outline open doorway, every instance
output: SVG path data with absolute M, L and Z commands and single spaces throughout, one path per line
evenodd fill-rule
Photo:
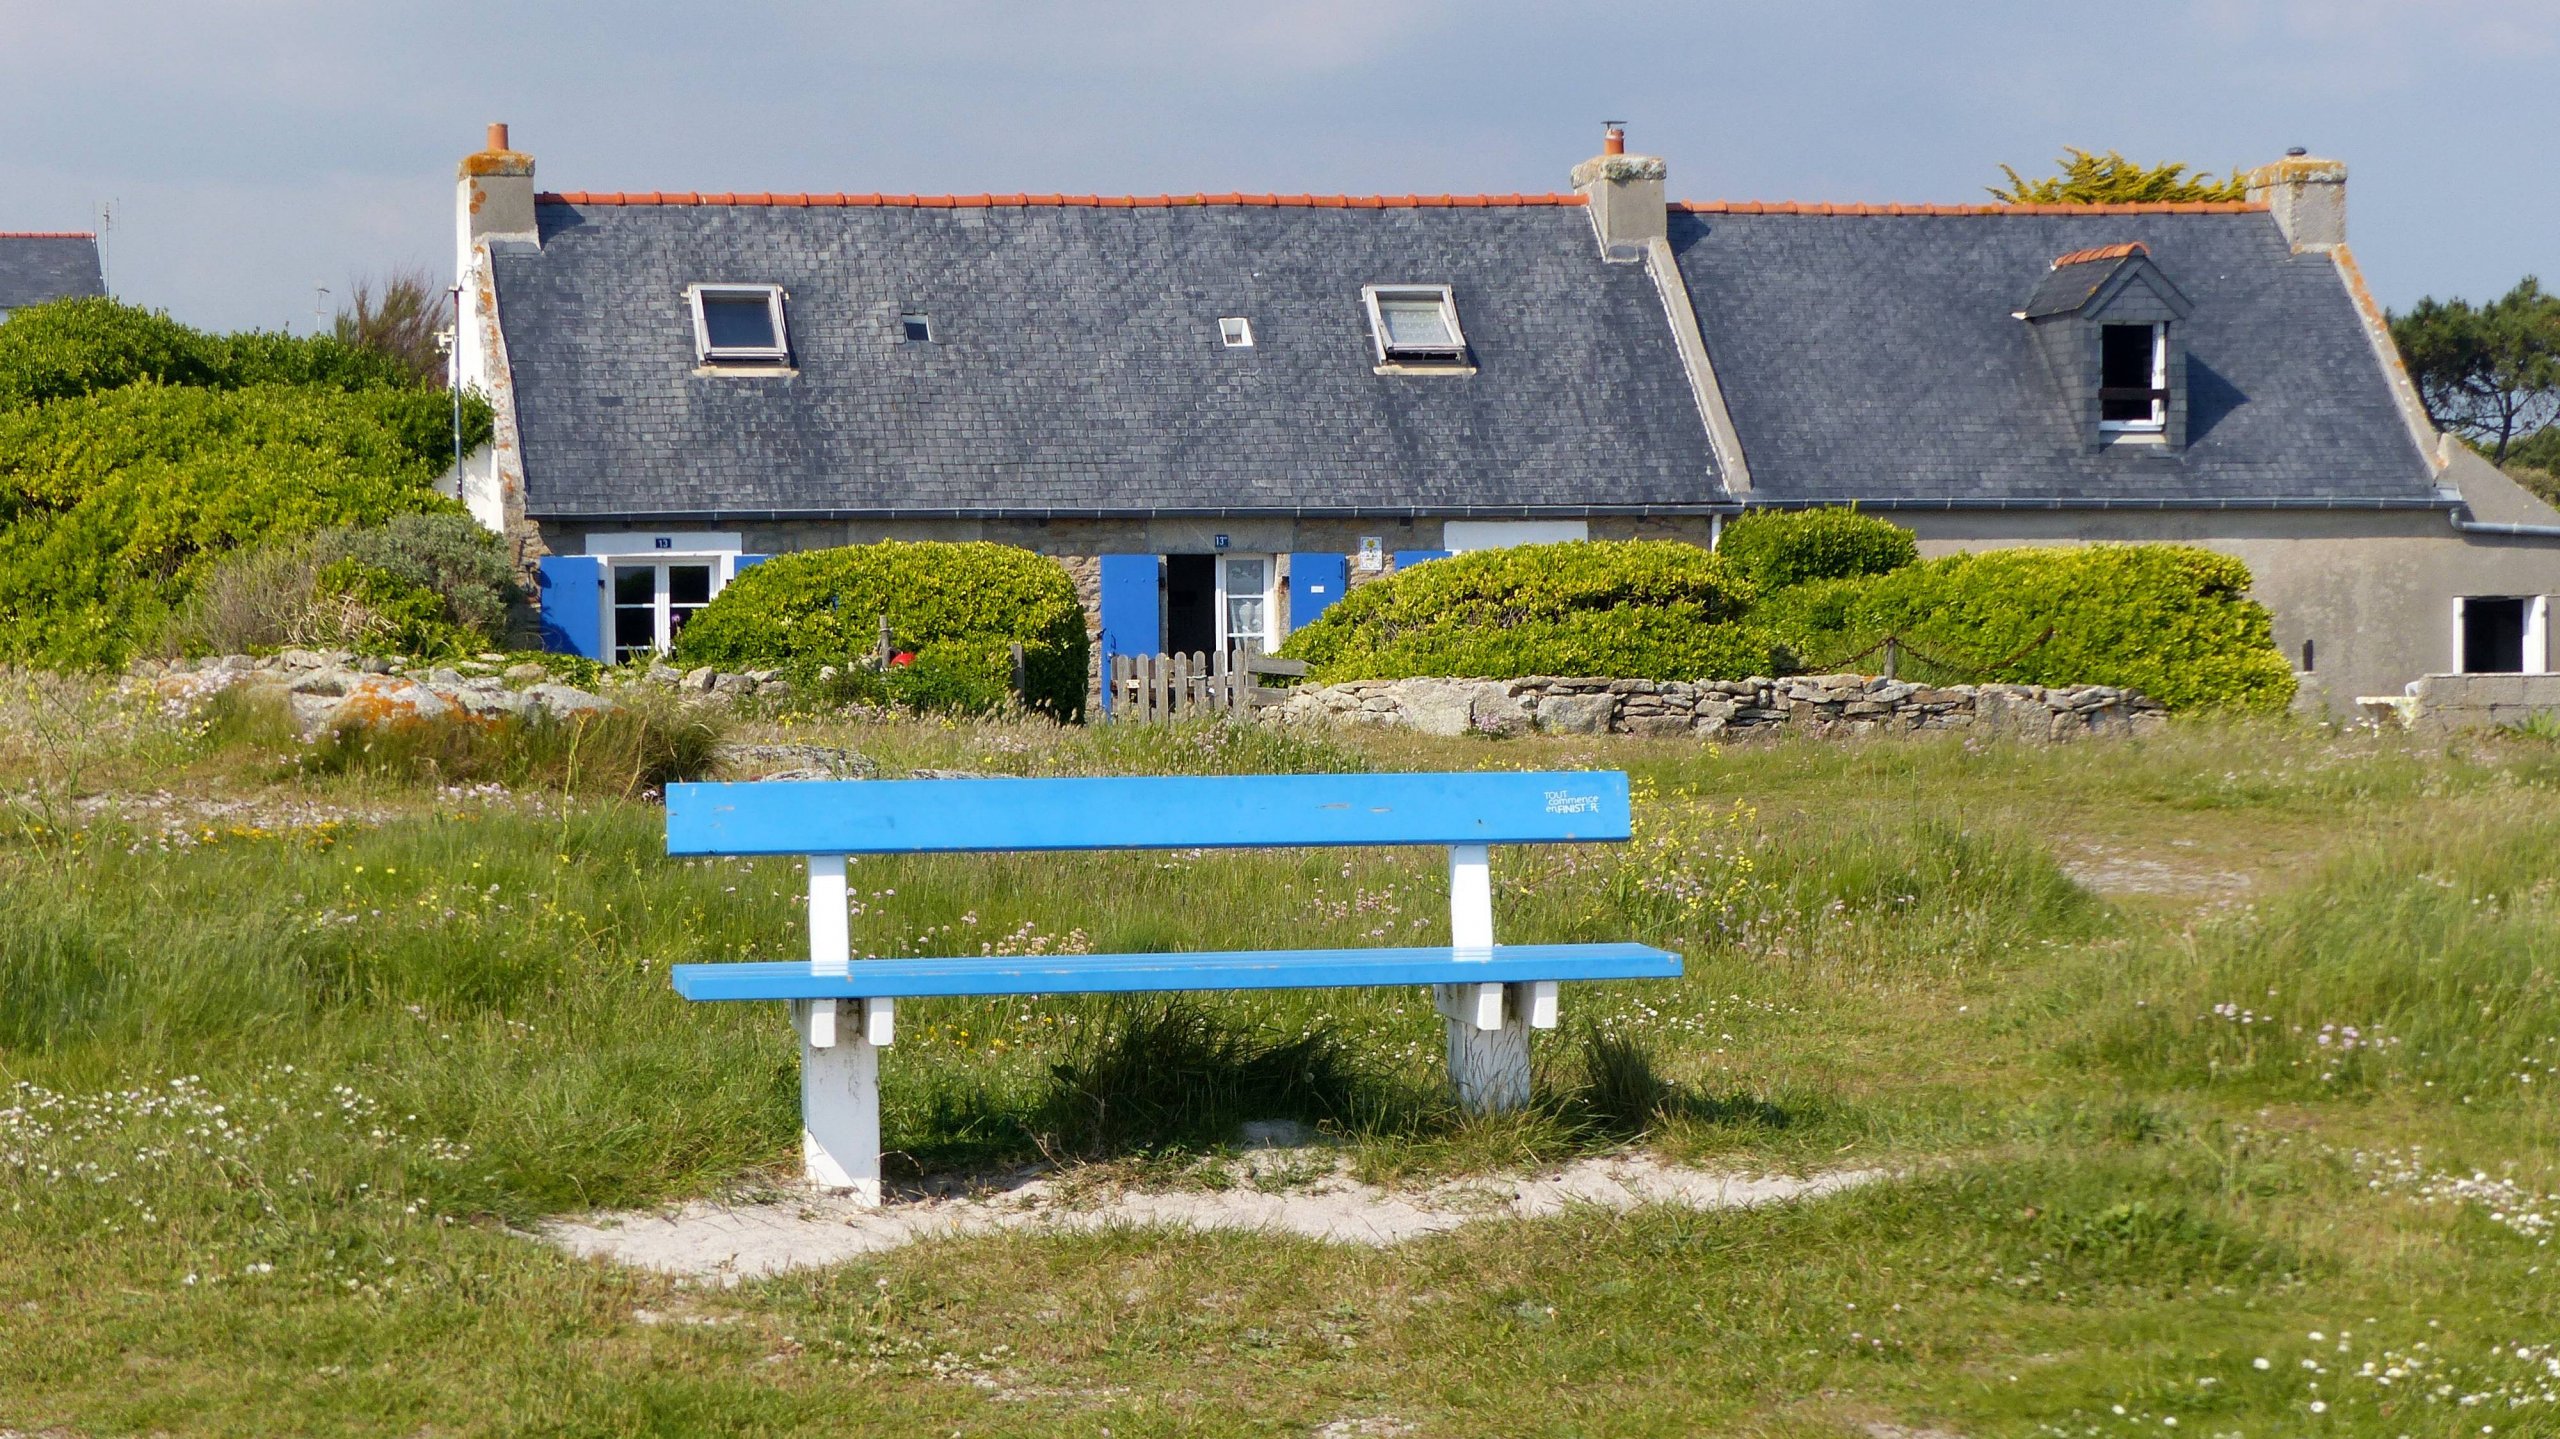
M 2477 674 L 2544 673 L 2547 669 L 2546 598 L 2539 596 L 2471 596 L 2459 601 L 2459 672 Z
M 1216 556 L 1210 555 L 1179 555 L 1167 555 L 1165 563 L 1165 652 L 1184 654 L 1213 652 L 1218 647 L 1218 633 Z

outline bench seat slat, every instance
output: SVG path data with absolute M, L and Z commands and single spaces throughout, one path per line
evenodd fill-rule
M 667 848 L 672 855 L 799 855 L 1623 841 L 1632 832 L 1628 776 L 1605 771 L 1568 773 L 1332 774 L 1316 775 L 701 783 L 668 786 Z
M 848 973 L 817 974 L 802 961 L 682 964 L 671 969 L 675 992 L 691 1000 L 757 1000 L 939 997 L 1496 983 L 1679 977 L 1681 956 L 1637 943 L 1550 945 L 1496 945 L 1488 952 L 1435 947 L 872 960 L 854 961 Z

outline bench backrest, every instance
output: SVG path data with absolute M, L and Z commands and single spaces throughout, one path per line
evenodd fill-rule
M 1628 780 L 1622 772 L 1468 773 L 798 782 L 677 784 L 667 787 L 668 852 L 675 855 L 797 855 L 1403 845 L 1469 845 L 1627 840 L 1632 832 Z

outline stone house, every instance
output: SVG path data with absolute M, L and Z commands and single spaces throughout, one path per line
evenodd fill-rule
M 0 321 L 13 310 L 59 299 L 102 296 L 105 291 L 101 261 L 95 234 L 88 232 L 0 232 Z
M 1752 508 L 1855 504 L 1912 528 L 1926 554 L 2011 544 L 2175 539 L 2241 556 L 2312 696 L 2340 708 L 2432 672 L 2549 670 L 2548 594 L 2560 588 L 2560 517 L 2429 424 L 2345 244 L 2345 167 L 2296 155 L 2252 172 L 2247 203 L 2077 206 L 1670 203 L 1662 160 L 1626 153 L 1618 129 L 1558 194 L 1392 197 L 545 193 L 496 126 L 487 149 L 461 162 L 456 241 L 464 308 L 459 374 L 494 400 L 497 438 L 463 468 L 460 495 L 537 576 L 553 644 L 617 660 L 650 654 L 741 568 L 772 552 L 890 538 L 991 539 L 1054 555 L 1078 580 L 1101 653 L 1275 644 L 1365 577 L 1460 550 L 1569 538 L 1667 537 L 1713 546 L 1725 521 Z

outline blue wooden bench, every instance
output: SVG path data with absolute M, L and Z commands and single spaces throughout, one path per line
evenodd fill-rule
M 897 998 L 1428 985 L 1447 1024 L 1450 1074 L 1461 1104 L 1476 1112 L 1515 1109 L 1529 1100 L 1529 1031 L 1556 1026 L 1559 981 L 1678 977 L 1680 956 L 1636 943 L 1495 945 L 1487 848 L 1490 844 L 1625 841 L 1632 831 L 1627 777 L 1619 772 L 783 782 L 670 785 L 667 796 L 669 854 L 721 856 L 805 855 L 808 870 L 809 960 L 675 965 L 673 987 L 688 1000 L 786 1000 L 803 1041 L 803 1154 L 810 1182 L 879 1202 L 878 1051 L 892 1042 Z M 1449 946 L 1315 950 L 856 960 L 850 954 L 845 857 L 873 854 L 1395 845 L 1448 846 L 1451 926 Z

